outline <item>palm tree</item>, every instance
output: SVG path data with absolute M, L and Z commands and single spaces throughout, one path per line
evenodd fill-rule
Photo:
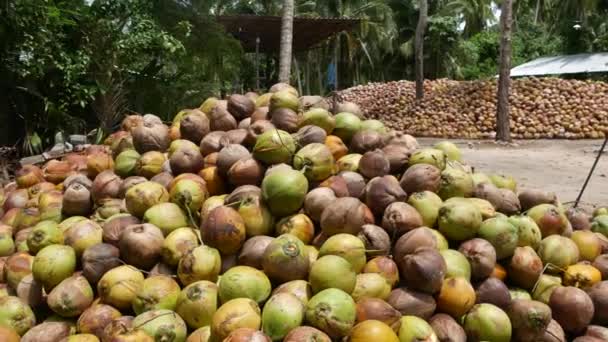
M 449 14 L 461 16 L 465 24 L 464 31 L 463 33 L 465 37 L 469 37 L 481 31 L 488 26 L 488 23 L 492 23 L 495 18 L 492 8 L 493 0 L 452 0 L 447 4 L 446 9 Z
M 292 48 L 293 28 L 294 6 L 294 0 L 284 0 L 283 7 L 281 31 L 280 51 L 279 68 L 279 81 L 282 82 L 289 83 L 291 72 Z
M 500 22 L 501 26 L 500 56 L 499 65 L 499 77 L 497 93 L 497 134 L 496 139 L 500 141 L 511 141 L 510 132 L 509 94 L 510 84 L 511 50 L 512 6 L 513 0 L 504 0 L 502 5 Z
M 419 100 L 423 98 L 424 94 L 424 68 L 423 64 L 424 60 L 423 48 L 424 44 L 424 35 L 427 23 L 428 11 L 428 5 L 427 0 L 420 0 L 419 11 L 419 18 L 418 23 L 416 28 L 415 39 L 415 47 L 416 61 L 415 59 L 416 67 L 416 99 Z

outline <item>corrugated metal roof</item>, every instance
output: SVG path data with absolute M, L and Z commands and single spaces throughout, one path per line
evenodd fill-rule
M 557 56 L 539 58 L 511 69 L 511 77 L 528 76 L 553 75 L 583 73 L 608 72 L 608 51 L 601 53 L 593 53 Z
M 260 38 L 260 51 L 265 52 L 278 52 L 280 44 L 281 16 L 272 16 L 250 15 L 245 14 L 243 15 L 225 15 L 216 17 L 217 21 L 224 26 L 225 30 L 236 38 L 240 40 L 244 50 L 248 52 L 255 51 L 256 43 L 256 38 Z M 294 17 L 293 51 L 304 51 L 318 44 L 338 32 L 351 29 L 359 23 L 360 19 L 350 18 L 301 17 Z

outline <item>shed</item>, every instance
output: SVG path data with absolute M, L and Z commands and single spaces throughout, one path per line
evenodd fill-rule
M 590 53 L 556 56 L 539 58 L 523 64 L 511 69 L 511 77 L 551 75 L 573 74 L 586 73 L 608 73 L 608 52 Z

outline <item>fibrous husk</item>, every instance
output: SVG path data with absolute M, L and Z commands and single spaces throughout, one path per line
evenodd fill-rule
M 374 222 L 373 215 L 367 206 L 357 199 L 352 197 L 342 197 L 330 204 L 322 213 L 320 222 L 323 232 L 328 236 L 334 235 L 340 233 L 358 234 L 364 224 L 373 224 Z
M 222 131 L 214 131 L 204 136 L 200 143 L 200 151 L 203 156 L 206 156 L 210 154 L 215 152 L 219 152 L 223 147 L 230 144 L 229 139 L 226 135 L 226 132 Z
M 522 189 L 519 193 L 518 198 L 520 202 L 523 212 L 531 208 L 540 204 L 557 204 L 557 198 L 555 194 L 551 192 L 546 192 L 541 190 L 535 189 Z
M 407 199 L 407 195 L 400 186 L 398 181 L 394 176 L 375 177 L 369 181 L 365 188 L 365 202 L 375 215 L 382 215 L 390 204 L 396 202 L 403 202 Z
M 400 182 L 401 187 L 408 193 L 411 193 L 425 191 L 438 192 L 441 181 L 441 171 L 435 166 L 428 164 L 417 164 L 408 168 L 402 176 Z
M 368 178 L 381 177 L 389 174 L 390 170 L 390 164 L 383 151 L 379 149 L 374 150 L 366 152 L 361 158 L 359 162 L 359 172 L 364 176 Z
M 405 287 L 401 287 L 393 290 L 386 301 L 403 315 L 413 315 L 424 319 L 428 319 L 432 316 L 436 309 L 436 301 L 432 295 L 422 292 L 412 290 Z

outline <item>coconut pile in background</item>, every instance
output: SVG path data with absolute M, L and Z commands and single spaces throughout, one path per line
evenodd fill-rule
M 415 100 L 415 82 L 401 81 L 382 83 L 374 83 L 353 87 L 340 92 L 338 97 L 343 101 L 352 101 L 360 105 L 368 117 L 382 120 L 391 128 L 417 136 L 472 139 L 491 138 L 495 137 L 496 107 L 496 81 L 457 81 L 442 79 L 431 81 L 425 81 L 425 98 L 418 104 Z M 595 139 L 604 137 L 608 129 L 608 83 L 596 81 L 567 80 L 556 78 L 524 78 L 512 80 L 511 100 L 511 129 L 512 137 L 518 139 L 560 138 L 574 139 L 591 138 Z
M 357 104 L 346 102 L 331 107 L 322 97 L 299 97 L 295 88 L 279 83 L 266 94 L 231 95 L 227 100 L 206 99 L 200 108 L 180 111 L 169 126 L 152 114 L 128 116 L 105 143 L 39 166 L 26 166 L 17 172 L 16 180 L 0 190 L 0 342 L 200 342 L 213 341 L 357 342 L 478 341 L 595 342 L 608 340 L 608 208 L 598 208 L 595 213 L 564 207 L 555 195 L 539 189 L 519 189 L 513 177 L 474 173 L 454 144 L 446 141 L 429 148 L 420 148 L 414 137 L 388 131 L 380 120 L 364 120 Z

